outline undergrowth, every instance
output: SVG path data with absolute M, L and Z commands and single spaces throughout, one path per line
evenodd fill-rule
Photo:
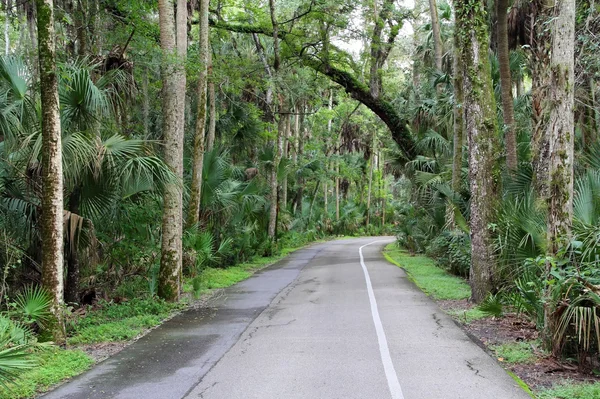
M 79 374 L 87 369 L 94 363 L 93 359 L 83 352 L 79 350 L 67 350 L 56 348 L 32 355 L 40 362 L 38 366 L 21 374 L 16 383 L 9 384 L 8 389 L 0 388 L 0 399 L 30 398 L 36 396 L 36 394 L 47 390 L 54 385 L 65 379 Z

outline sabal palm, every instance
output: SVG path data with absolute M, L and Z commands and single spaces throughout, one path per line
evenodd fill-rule
M 157 189 L 165 182 L 174 179 L 173 174 L 153 152 L 154 142 L 127 138 L 112 131 L 110 123 L 115 102 L 119 101 L 110 78 L 120 79 L 117 72 L 93 82 L 90 71 L 94 66 L 73 65 L 64 67 L 60 78 L 61 122 L 63 130 L 63 165 L 66 201 L 70 211 L 66 213 L 68 232 L 66 249 L 76 253 L 81 231 L 93 234 L 92 222 L 102 219 L 120 200 L 142 191 Z M 0 63 L 0 100 L 5 102 L 4 112 L 0 121 L 0 131 L 5 135 L 0 147 L 0 187 L 2 194 L 0 201 L 5 229 L 13 234 L 22 235 L 26 249 L 40 239 L 37 224 L 41 183 L 41 164 L 40 160 L 41 138 L 37 104 L 33 101 L 27 72 L 18 60 L 4 57 Z M 16 225 L 8 222 L 19 221 Z

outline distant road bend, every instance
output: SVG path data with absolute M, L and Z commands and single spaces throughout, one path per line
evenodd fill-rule
M 468 338 L 466 334 L 425 295 L 410 282 L 403 271 L 384 260 L 381 250 L 391 237 L 340 240 L 314 245 L 298 251 L 275 265 L 226 290 L 212 301 L 210 309 L 190 310 L 170 320 L 118 354 L 43 397 L 47 399 L 84 399 L 107 398 L 134 399 L 176 399 L 185 398 L 226 399 L 523 399 L 529 398 L 495 360 Z

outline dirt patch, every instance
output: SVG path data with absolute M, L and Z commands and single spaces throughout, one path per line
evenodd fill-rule
M 535 360 L 535 363 L 527 364 L 523 364 L 505 365 L 505 367 L 511 371 L 524 381 L 531 389 L 535 391 L 551 387 L 559 383 L 567 381 L 576 382 L 596 382 L 600 381 L 600 377 L 579 371 L 577 365 L 559 362 L 549 357 L 542 357 Z
M 438 306 L 443 310 L 447 312 L 447 311 L 459 309 L 462 310 L 469 310 L 475 306 L 467 299 L 462 300 L 441 300 L 437 301 Z
M 534 324 L 524 317 L 514 314 L 507 314 L 499 318 L 486 318 L 473 321 L 465 326 L 467 330 L 477 337 L 487 346 L 494 345 L 498 345 L 511 342 L 531 341 L 537 339 L 539 334 Z
M 84 351 L 87 354 L 94 359 L 95 363 L 100 362 L 113 355 L 119 352 L 131 343 L 127 341 L 125 342 L 112 342 L 92 344 L 79 345 L 73 348 Z
M 535 324 L 522 315 L 510 313 L 498 318 L 490 317 L 473 321 L 466 325 L 462 323 L 465 329 L 474 337 L 480 340 L 486 347 L 519 342 L 531 342 L 533 351 L 536 357 L 534 361 L 529 363 L 515 364 L 502 363 L 504 367 L 512 372 L 525 382 L 533 391 L 538 391 L 566 381 L 587 382 L 595 382 L 600 381 L 600 376 L 595 375 L 590 372 L 581 370 L 576 363 L 569 362 L 555 359 L 538 349 L 533 341 L 539 338 L 539 333 L 536 329 Z M 440 307 L 445 310 L 456 309 L 468 310 L 475 306 L 467 301 L 440 301 Z

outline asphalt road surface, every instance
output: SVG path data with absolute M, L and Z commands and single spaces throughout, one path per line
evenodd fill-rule
M 425 295 L 410 282 L 403 271 L 385 261 L 381 254 L 382 247 L 394 239 L 382 237 L 333 241 L 301 249 L 277 264 L 226 290 L 212 301 L 209 308 L 188 311 L 167 322 L 118 354 L 43 397 L 49 399 L 119 398 L 124 399 L 176 399 L 185 398 L 226 399 L 523 399 L 530 398 L 491 356 L 470 340 L 466 334 Z

